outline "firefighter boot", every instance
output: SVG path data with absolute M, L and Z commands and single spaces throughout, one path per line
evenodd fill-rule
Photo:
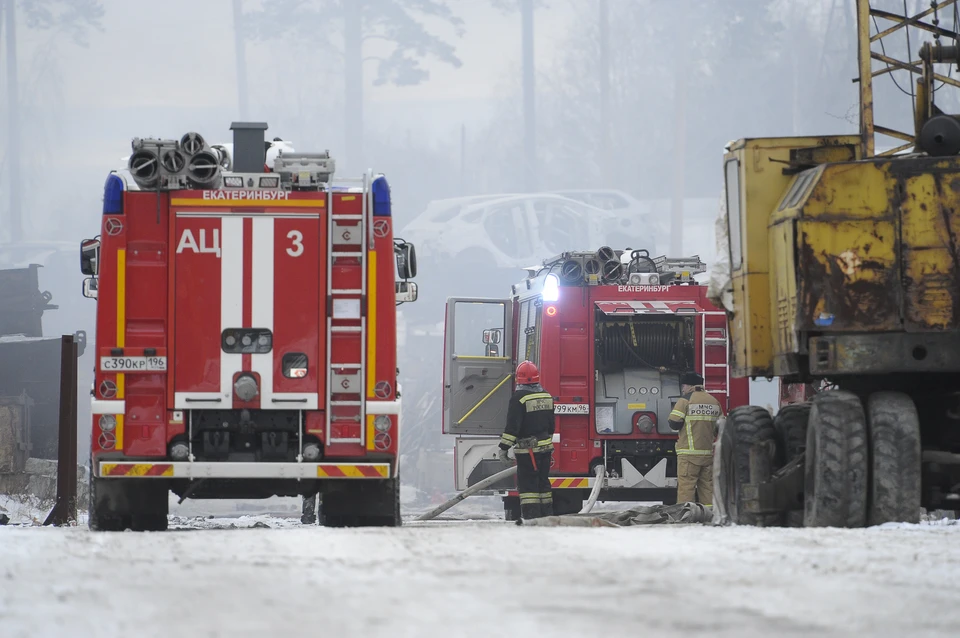
M 529 503 L 521 503 L 521 518 L 527 520 L 538 518 L 541 516 L 541 504 L 538 502 L 533 502 Z
M 302 524 L 311 525 L 317 523 L 317 518 L 316 505 L 317 495 L 314 494 L 309 496 L 304 495 L 302 498 L 302 511 L 301 522 Z

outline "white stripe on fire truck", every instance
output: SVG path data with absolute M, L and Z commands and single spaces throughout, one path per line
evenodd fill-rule
M 260 217 L 259 213 L 253 220 L 252 256 L 250 256 L 252 269 L 252 323 L 251 327 L 268 329 L 274 332 L 275 304 L 274 292 L 275 280 L 275 226 L 274 219 Z M 274 378 L 275 359 L 283 354 L 274 348 L 270 353 L 251 355 L 251 370 L 260 375 L 260 409 L 291 409 L 314 410 L 318 409 L 318 393 L 274 393 Z
M 238 328 L 243 326 L 243 219 L 239 217 L 225 217 L 221 217 L 221 283 L 220 316 L 221 332 L 228 328 Z M 224 400 L 223 406 L 228 408 L 232 405 L 233 385 L 233 374 L 242 369 L 242 354 L 228 353 L 221 349 L 220 368 L 220 390 Z
M 252 284 L 251 288 L 252 302 L 252 327 L 268 329 L 273 333 L 274 327 L 274 220 L 267 218 L 254 218 L 252 222 L 253 233 L 252 244 Z M 267 353 L 251 355 L 251 370 L 260 375 L 260 400 L 261 408 L 272 408 L 273 390 L 273 363 L 275 349 Z

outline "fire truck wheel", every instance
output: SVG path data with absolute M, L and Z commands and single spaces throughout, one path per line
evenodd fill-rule
M 916 407 L 908 395 L 897 392 L 878 392 L 870 395 L 867 401 L 872 468 L 869 491 L 868 525 L 878 525 L 888 522 L 919 522 L 921 495 L 921 444 L 919 419 Z
M 516 521 L 521 518 L 519 497 L 505 496 L 503 498 L 504 516 L 506 521 Z
M 744 511 L 743 485 L 769 480 L 770 476 L 750 477 L 750 449 L 757 444 L 768 444 L 775 441 L 776 433 L 770 413 L 764 408 L 756 406 L 743 406 L 731 410 L 721 433 L 719 485 L 715 487 L 715 497 L 719 487 L 724 509 L 731 522 L 742 525 L 775 526 L 779 524 L 781 518 L 779 514 L 755 514 Z
M 144 479 L 125 480 L 121 479 L 102 479 L 90 476 L 90 502 L 88 514 L 88 527 L 95 531 L 121 531 L 128 529 L 135 531 L 163 531 L 167 529 L 168 499 L 169 493 L 166 484 Z
M 805 457 L 804 504 L 804 526 L 809 527 L 835 527 L 858 528 L 866 524 L 868 487 L 868 452 L 866 418 L 859 396 L 839 389 L 816 394 L 813 400 L 808 427 Z
M 331 482 L 324 490 L 320 517 L 322 525 L 326 527 L 399 527 L 402 523 L 399 494 L 400 488 L 399 477 L 385 480 Z
M 553 490 L 553 504 L 554 516 L 577 514 L 583 509 L 583 496 L 580 490 L 572 489 Z
M 780 467 L 793 461 L 803 454 L 806 448 L 807 429 L 811 407 L 810 403 L 798 403 L 782 406 L 774 420 L 774 424 L 777 434 L 778 453 L 782 451 L 778 459 Z M 798 509 L 786 513 L 786 521 L 788 527 L 803 527 L 803 511 Z

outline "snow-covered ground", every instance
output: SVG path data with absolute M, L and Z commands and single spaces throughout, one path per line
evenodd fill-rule
M 82 528 L 0 527 L 0 635 L 6 637 L 83 636 L 414 636 L 418 638 L 473 636 L 662 636 L 698 634 L 716 636 L 956 636 L 960 631 L 960 609 L 955 601 L 960 572 L 960 526 L 955 521 L 857 530 L 717 528 L 698 526 L 610 528 L 534 528 L 493 521 L 415 523 L 394 530 L 342 530 L 300 526 L 294 519 L 261 516 L 226 519 L 172 518 L 173 531 L 162 533 L 92 533 Z

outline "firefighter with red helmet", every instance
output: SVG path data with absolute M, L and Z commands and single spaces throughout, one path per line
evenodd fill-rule
M 522 518 L 529 519 L 553 515 L 553 501 L 549 475 L 553 446 L 552 442 L 555 426 L 553 397 L 540 386 L 540 374 L 536 365 L 529 361 L 523 361 L 516 368 L 515 379 L 517 386 L 508 406 L 506 426 L 499 443 L 498 458 L 502 461 L 508 461 L 507 451 L 514 446 L 517 463 L 517 481 Z
M 680 377 L 681 397 L 671 411 L 668 422 L 671 428 L 680 433 L 676 444 L 678 488 L 677 503 L 693 502 L 696 494 L 696 502 L 706 505 L 712 505 L 713 487 L 713 446 L 717 432 L 718 421 L 722 414 L 722 409 L 718 400 L 705 391 L 703 377 L 696 372 L 688 372 Z

